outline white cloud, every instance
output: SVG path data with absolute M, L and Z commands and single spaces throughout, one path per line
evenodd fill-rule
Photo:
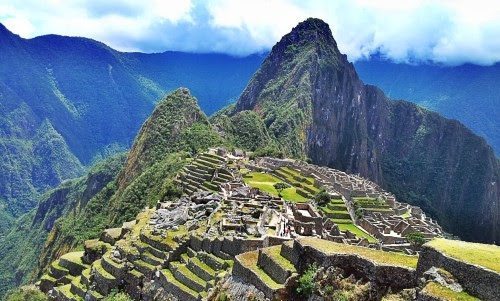
M 329 23 L 340 48 L 352 60 L 357 60 L 378 52 L 396 61 L 431 61 L 447 64 L 458 64 L 466 62 L 490 64 L 500 61 L 500 5 L 494 0 L 408 0 L 404 1 L 386 0 L 315 0 L 311 1 L 289 0 L 122 0 L 50 0 L 44 1 L 32 0 L 16 1 L 0 0 L 0 21 L 14 32 L 26 38 L 48 33 L 83 36 L 100 40 L 120 50 L 138 50 L 147 52 L 169 50 L 201 52 L 222 52 L 239 55 L 270 49 L 280 38 L 299 22 L 309 17 L 319 17 Z

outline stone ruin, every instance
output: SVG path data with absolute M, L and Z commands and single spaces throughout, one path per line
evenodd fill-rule
M 379 240 L 382 247 L 391 250 L 408 250 L 409 244 L 404 236 L 411 232 L 420 232 L 428 239 L 443 235 L 443 231 L 436 221 L 426 216 L 419 207 L 396 201 L 395 196 L 383 190 L 376 184 L 359 176 L 350 174 L 330 168 L 315 165 L 290 159 L 280 159 L 264 157 L 255 160 L 254 167 L 263 170 L 272 171 L 282 167 L 288 167 L 294 169 L 307 176 L 314 178 L 315 186 L 324 188 L 331 195 L 340 195 L 345 202 L 351 217 L 357 226 Z M 344 233 L 339 237 L 338 227 L 329 227 L 324 229 L 329 234 L 324 237 L 336 241 L 359 244 L 361 241 L 352 241 L 353 233 Z M 375 208 L 362 208 L 360 217 L 356 213 L 356 201 L 360 198 L 367 198 L 380 201 L 383 210 Z M 311 232 L 311 228 L 306 228 L 309 233 L 318 233 L 317 231 Z M 368 244 L 364 240 L 361 244 Z

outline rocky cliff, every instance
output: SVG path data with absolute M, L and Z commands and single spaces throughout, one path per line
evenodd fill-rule
M 418 205 L 438 219 L 446 230 L 468 240 L 494 242 L 500 241 L 499 200 L 499 162 L 486 142 L 457 121 L 450 120 L 405 101 L 391 101 L 376 87 L 363 84 L 353 66 L 339 50 L 327 24 L 317 19 L 308 19 L 297 26 L 277 43 L 247 86 L 230 114 L 252 109 L 261 116 L 269 131 L 288 155 L 310 158 L 314 163 L 360 174 L 373 180 L 394 193 L 401 199 Z

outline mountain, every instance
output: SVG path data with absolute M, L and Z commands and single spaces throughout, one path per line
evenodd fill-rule
M 446 230 L 467 240 L 494 242 L 500 241 L 499 196 L 500 173 L 498 160 L 486 142 L 457 121 L 444 118 L 437 114 L 405 101 L 392 101 L 377 87 L 363 84 L 359 78 L 354 67 L 338 49 L 327 24 L 317 19 L 309 19 L 297 26 L 277 43 L 245 89 L 230 114 L 251 110 L 260 115 L 269 132 L 276 140 L 287 155 L 309 159 L 314 163 L 332 167 L 367 177 L 393 193 L 400 199 L 420 206 L 438 220 Z
M 118 52 L 100 42 L 83 38 L 49 35 L 28 39 L 19 37 L 0 24 L 0 157 L 9 159 L 0 163 L 0 215 L 4 217 L 0 233 L 6 231 L 14 218 L 34 207 L 38 197 L 49 188 L 54 187 L 66 179 L 82 175 L 84 167 L 109 155 L 129 148 L 136 132 L 152 111 L 155 104 L 166 92 L 181 86 L 188 86 L 200 99 L 201 107 L 208 113 L 216 111 L 236 98 L 262 59 L 260 55 L 239 58 L 218 54 L 192 54 L 173 52 L 150 54 Z M 51 131 L 51 135 L 36 133 L 40 131 Z M 50 145 L 54 147 L 49 157 Z
M 196 100 L 186 88 L 176 90 L 158 102 L 154 111 L 141 128 L 130 151 L 127 156 L 121 155 L 114 156 L 92 167 L 85 176 L 64 183 L 55 189 L 48 192 L 41 199 L 36 209 L 21 217 L 0 246 L 0 296 L 13 287 L 32 279 L 36 279 L 51 261 L 75 247 L 81 247 L 84 241 L 98 236 L 104 229 L 117 226 L 134 218 L 145 206 L 154 206 L 158 200 L 166 200 L 179 196 L 179 188 L 173 184 L 173 177 L 184 165 L 189 154 L 208 147 L 223 144 L 222 140 L 209 123 L 207 116 L 202 112 Z M 29 252 L 19 252 L 19 248 L 30 250 Z M 23 237 L 31 238 L 24 241 Z
M 498 155 L 500 151 L 500 111 L 500 86 L 496 83 L 500 82 L 500 62 L 490 66 L 482 66 L 467 64 L 459 66 L 442 66 L 427 64 L 415 65 L 396 63 L 375 57 L 369 60 L 359 61 L 354 64 L 359 76 L 364 82 L 378 86 L 385 92 L 388 97 L 395 99 L 407 99 L 417 104 L 438 112 L 449 118 L 457 119 L 478 134 L 486 139 Z

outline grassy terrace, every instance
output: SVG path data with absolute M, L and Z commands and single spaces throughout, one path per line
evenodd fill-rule
M 251 172 L 246 174 L 243 178 L 244 182 L 248 185 L 252 187 L 257 188 L 272 195 L 277 196 L 279 195 L 278 191 L 272 185 L 283 181 L 278 178 L 270 174 L 257 172 Z M 306 202 L 308 199 L 298 194 L 295 187 L 290 187 L 283 190 L 281 194 L 283 198 L 288 201 L 295 202 Z
M 237 256 L 243 266 L 249 269 L 253 272 L 269 287 L 273 289 L 279 289 L 283 287 L 283 286 L 277 283 L 263 270 L 257 266 L 258 256 L 258 251 L 251 251 L 253 252 L 248 252 Z
M 283 178 L 290 184 L 296 187 L 301 189 L 307 193 L 312 194 L 316 194 L 320 190 L 314 186 L 315 181 L 314 178 L 305 176 L 298 171 L 294 169 L 287 167 L 281 167 L 274 172 Z
M 387 205 L 384 201 L 373 198 L 365 197 L 357 197 L 353 198 L 356 207 L 362 208 L 369 211 L 378 212 L 387 212 L 392 211 L 392 210 L 389 205 Z
M 487 268 L 496 272 L 500 272 L 500 248 L 499 246 L 475 243 L 438 238 L 433 240 L 426 244 L 426 245 L 444 253 L 449 256 L 464 262 L 481 266 Z
M 353 223 L 347 210 L 347 208 L 342 199 L 332 199 L 329 204 L 320 208 L 320 210 L 334 222 L 338 225 L 339 229 L 344 232 L 348 230 L 355 235 L 360 238 L 365 238 L 371 243 L 376 243 L 377 239 L 365 232 L 355 225 Z
M 363 231 L 358 227 L 352 223 L 349 223 L 345 224 L 337 224 L 340 230 L 345 232 L 347 230 L 354 234 L 358 237 L 361 238 L 365 238 L 371 243 L 376 243 L 378 240 L 369 234 Z
M 418 256 L 412 256 L 399 253 L 382 251 L 361 247 L 337 243 L 321 239 L 308 237 L 298 239 L 301 245 L 313 247 L 327 254 L 356 254 L 360 256 L 373 261 L 379 264 L 392 265 L 408 268 L 416 268 L 418 259 Z
M 170 282 L 175 286 L 176 286 L 185 292 L 195 297 L 199 296 L 198 295 L 198 293 L 192 289 L 188 287 L 176 279 L 172 273 L 169 269 L 164 269 L 160 272 L 162 272 L 166 278 L 168 282 Z
M 294 265 L 280 254 L 281 250 L 281 245 L 276 245 L 278 246 L 274 246 L 267 248 L 263 249 L 263 252 L 267 254 L 277 263 L 282 267 L 287 270 L 289 270 L 296 273 L 296 269 Z
M 471 296 L 465 292 L 455 292 L 437 283 L 433 282 L 430 282 L 424 287 L 423 292 L 432 296 L 438 297 L 442 300 L 457 301 L 478 301 L 480 300 L 472 296 Z

